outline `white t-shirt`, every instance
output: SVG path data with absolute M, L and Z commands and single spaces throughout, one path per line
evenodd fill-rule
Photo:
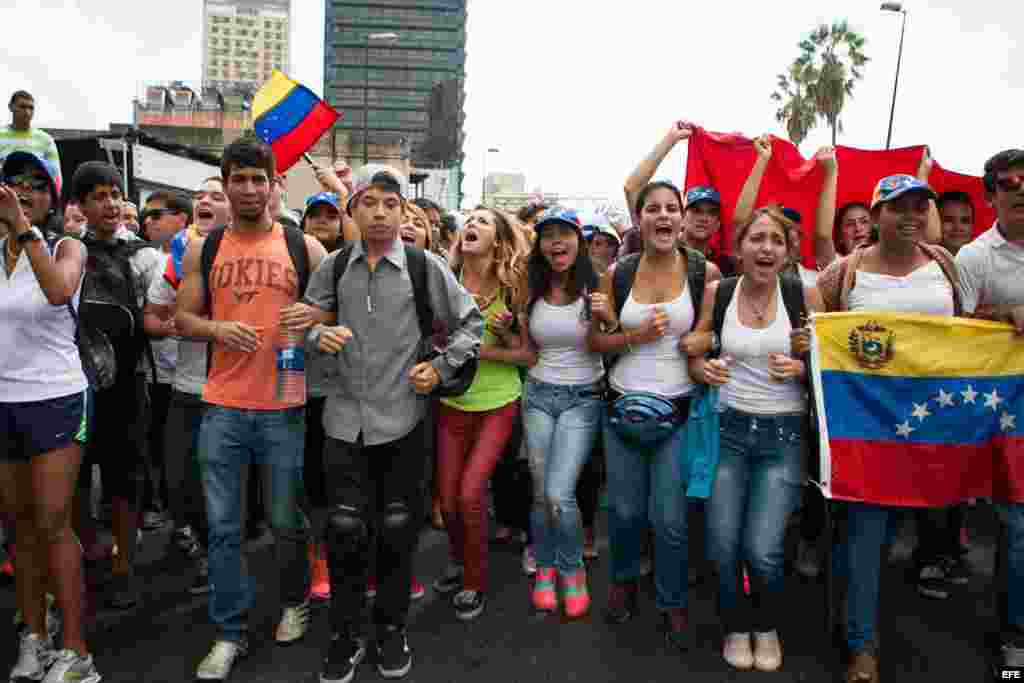
M 979 305 L 1007 306 L 1012 305 L 1024 305 L 1024 245 L 1008 242 L 994 225 L 975 240 L 961 248 L 955 259 L 960 281 L 963 306 L 965 313 L 973 313 Z
M 173 388 L 180 392 L 201 396 L 207 379 L 207 343 L 183 339 L 173 339 L 177 346 L 176 368 L 173 377 Z M 150 303 L 161 306 L 175 306 L 177 291 L 161 276 L 152 281 L 147 296 Z
M 151 336 L 150 341 L 156 365 L 157 382 L 161 384 L 171 384 L 174 378 L 178 352 L 178 338 L 174 337 L 152 338 Z M 165 271 L 167 262 L 170 258 L 170 254 L 164 254 L 163 265 L 160 270 L 161 275 L 151 280 L 147 292 L 146 298 L 150 299 L 149 292 L 160 282 L 165 281 L 161 274 Z
M 600 380 L 604 373 L 602 358 L 600 354 L 589 351 L 585 345 L 590 326 L 582 317 L 584 302 L 582 297 L 569 305 L 554 306 L 541 298 L 536 301 L 530 316 L 530 335 L 538 347 L 538 363 L 530 369 L 529 376 L 541 382 L 565 386 L 592 384 Z
M 0 266 L 0 379 L 0 403 L 43 401 L 68 396 L 85 391 L 88 386 L 75 340 L 76 323 L 66 305 L 53 305 L 48 302 L 33 270 L 27 253 L 23 248 L 13 271 L 9 277 L 5 268 Z M 77 310 L 81 288 L 81 282 L 71 302 Z M 0 240 L 0 249 L 6 249 L 7 237 Z M 70 238 L 72 246 L 81 244 Z

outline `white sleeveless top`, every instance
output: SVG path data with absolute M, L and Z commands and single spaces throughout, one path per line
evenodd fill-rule
M 529 376 L 541 382 L 558 385 L 581 385 L 592 384 L 600 380 L 604 373 L 602 355 L 587 350 L 586 341 L 590 325 L 582 317 L 584 302 L 582 297 L 569 305 L 556 306 L 549 303 L 542 297 L 536 301 L 530 316 L 530 334 L 539 351 L 538 363 L 529 371 Z
M 769 354 L 775 353 L 789 355 L 791 351 L 790 335 L 792 328 L 782 295 L 781 286 L 777 284 L 775 320 L 765 329 L 748 328 L 740 321 L 738 311 L 739 288 L 743 280 L 742 276 L 726 311 L 721 338 L 721 357 L 731 357 L 734 361 L 730 367 L 731 380 L 720 388 L 720 399 L 724 405 L 746 413 L 768 415 L 803 413 L 807 411 L 806 387 L 796 380 L 781 382 L 773 380 L 769 372 Z
M 635 329 L 646 324 L 654 307 L 660 308 L 669 318 L 668 330 L 662 338 L 652 343 L 640 345 L 634 344 L 632 352 L 625 352 L 616 363 L 610 377 L 610 384 L 618 393 L 643 392 L 656 394 L 665 398 L 675 398 L 690 394 L 693 390 L 693 383 L 689 375 L 687 358 L 678 348 L 679 339 L 691 331 L 695 315 L 687 283 L 679 297 L 669 303 L 651 304 L 640 304 L 633 298 L 632 289 L 619 317 L 622 325 L 625 329 Z
M 875 310 L 895 312 L 928 314 L 940 316 L 953 316 L 955 311 L 952 286 L 937 261 L 932 261 L 903 277 L 857 271 L 854 286 L 849 295 L 848 310 Z
M 88 386 L 75 341 L 75 323 L 66 305 L 55 306 L 48 302 L 31 266 L 28 255 L 24 249 L 20 253 L 13 273 L 9 277 L 6 268 L 0 267 L 0 388 L 0 403 L 44 401 L 83 392 Z M 81 288 L 81 280 L 71 303 L 77 310 Z M 6 249 L 6 238 L 0 240 L 0 249 Z

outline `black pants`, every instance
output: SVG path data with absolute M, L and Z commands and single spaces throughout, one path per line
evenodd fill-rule
M 942 557 L 959 557 L 961 553 L 959 537 L 964 518 L 963 505 L 956 505 L 945 508 L 926 508 L 915 510 L 918 542 L 915 552 L 915 559 L 919 565 L 935 564 Z
M 524 434 L 522 415 L 522 411 L 518 411 L 516 416 L 512 432 L 503 454 L 496 467 L 491 479 L 491 491 L 496 523 L 501 526 L 529 534 L 531 529 L 530 518 L 532 507 L 532 479 L 527 461 L 519 457 Z
M 303 474 L 306 494 L 311 506 L 316 509 L 321 509 L 327 506 L 327 500 L 324 476 L 324 456 L 325 434 L 323 424 L 323 415 L 326 399 L 320 396 L 319 398 L 309 398 L 306 405 L 306 432 Z
M 120 374 L 115 386 L 95 393 L 92 433 L 79 472 L 78 484 L 83 504 L 88 501 L 93 484 L 92 464 L 100 465 L 103 493 L 128 502 L 135 509 L 139 507 L 146 447 L 146 434 L 144 427 L 148 422 L 149 401 L 145 377 L 132 373 Z
M 330 609 L 331 628 L 334 633 L 354 635 L 362 634 L 365 625 L 364 598 L 370 563 L 368 550 L 375 549 L 378 593 L 374 605 L 374 622 L 379 625 L 405 625 L 410 600 L 409 589 L 413 573 L 412 560 L 422 519 L 424 461 L 427 451 L 424 438 L 424 426 L 422 422 L 405 437 L 386 444 L 365 447 L 361 434 L 353 444 L 327 437 L 325 447 L 325 482 L 329 507 L 326 537 L 332 599 Z
M 166 479 L 165 454 L 166 427 L 172 391 L 172 385 L 156 383 L 148 385 L 150 400 L 149 422 L 147 426 L 147 456 L 144 471 L 144 487 L 142 495 L 142 510 L 162 510 L 168 503 L 168 491 Z
M 165 468 L 167 487 L 167 502 L 173 521 L 178 528 L 189 524 L 204 545 L 208 536 L 208 527 L 205 502 L 198 460 L 199 432 L 206 405 L 199 396 L 174 390 L 171 396 L 167 414 L 164 446 Z

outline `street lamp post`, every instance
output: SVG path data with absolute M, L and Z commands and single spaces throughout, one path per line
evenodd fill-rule
M 891 144 L 893 124 L 900 70 L 907 14 L 901 3 L 897 2 L 883 2 L 880 8 L 883 11 L 898 13 L 902 14 L 902 23 L 898 53 L 898 57 L 893 92 L 887 138 L 886 149 L 890 149 Z
M 364 144 L 363 165 L 369 164 L 368 151 L 368 100 L 369 78 L 369 50 L 371 42 L 382 41 L 393 41 L 398 39 L 398 34 L 391 32 L 385 33 L 374 33 L 367 36 L 364 48 L 364 108 L 363 115 L 364 121 L 363 126 Z
M 487 161 L 489 153 L 499 153 L 498 148 L 489 148 L 484 152 L 483 163 L 483 172 L 481 198 L 481 204 L 484 205 L 486 200 L 486 189 L 487 167 Z

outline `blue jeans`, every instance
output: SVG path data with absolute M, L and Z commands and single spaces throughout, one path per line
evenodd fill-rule
M 608 483 L 610 548 L 612 582 L 617 583 L 635 582 L 640 578 L 641 550 L 649 525 L 654 527 L 654 567 L 657 609 L 664 610 L 687 607 L 688 593 L 688 560 L 687 499 L 685 493 L 689 471 L 684 469 L 680 452 L 685 442 L 685 423 L 679 425 L 671 435 L 654 448 L 645 448 L 624 442 L 604 414 L 603 433 Z
M 774 631 L 782 620 L 784 577 L 784 539 L 787 520 L 799 504 L 803 485 L 804 437 L 807 415 L 754 415 L 728 408 L 720 416 L 720 456 L 707 513 L 709 555 L 716 567 L 719 580 L 719 609 L 725 633 Z M 755 604 L 749 606 L 742 590 L 740 564 L 747 565 Z
M 1006 526 L 1007 544 L 1003 561 L 1006 565 L 1006 595 L 1005 616 L 1008 623 L 1003 627 L 1009 632 L 1004 635 L 1004 641 L 1020 641 L 1024 631 L 1024 504 L 1004 503 L 996 506 L 1003 522 Z
M 275 540 L 275 553 L 280 574 L 281 598 L 285 606 L 299 605 L 306 599 L 310 578 L 306 551 L 309 534 L 309 522 L 300 508 L 305 424 L 304 407 L 276 411 L 247 410 L 208 405 L 201 425 L 199 458 L 209 525 L 210 582 L 213 588 L 210 604 L 210 615 L 219 632 L 217 638 L 237 642 L 246 637 L 247 615 L 254 602 L 254 595 L 242 550 L 249 465 L 262 465 L 264 499 Z
M 533 483 L 534 499 L 531 514 L 531 527 L 533 548 L 538 566 L 543 568 L 556 567 L 562 575 L 574 572 L 583 566 L 583 534 L 580 512 L 576 498 L 576 486 L 581 472 L 595 445 L 600 428 L 603 392 L 600 384 L 559 386 L 531 379 L 525 385 L 523 414 L 524 428 Z

